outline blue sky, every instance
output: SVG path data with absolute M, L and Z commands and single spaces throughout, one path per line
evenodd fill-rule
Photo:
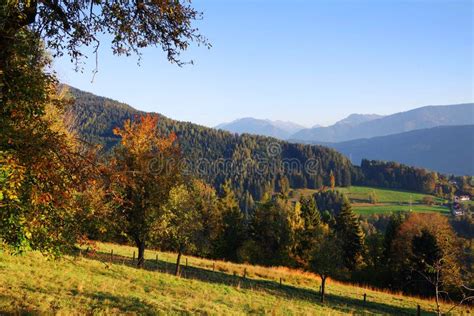
M 194 0 L 193 5 L 204 13 L 204 20 L 196 24 L 214 46 L 209 50 L 202 47 L 193 47 L 182 56 L 186 59 L 193 59 L 196 64 L 182 67 L 170 64 L 158 48 L 144 49 L 141 65 L 137 67 L 137 57 L 114 57 L 106 42 L 102 43 L 99 58 L 99 71 L 91 84 L 92 70 L 95 65 L 93 56 L 88 57 L 83 73 L 76 73 L 68 58 L 55 60 L 55 67 L 61 80 L 78 88 L 125 102 L 141 110 L 159 112 L 172 118 L 212 126 L 241 117 L 249 117 L 289 120 L 308 126 L 316 124 L 330 124 L 352 113 L 368 113 L 389 114 L 427 105 L 473 102 L 473 40 L 473 1 L 439 0 L 412 1 L 378 0 L 330 0 L 324 1 L 282 0 Z

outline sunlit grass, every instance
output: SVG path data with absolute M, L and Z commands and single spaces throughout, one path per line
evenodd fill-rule
M 180 279 L 171 274 L 174 270 L 175 254 L 162 252 L 147 251 L 145 269 L 139 270 L 133 266 L 132 257 L 135 249 L 131 247 L 99 243 L 96 252 L 89 253 L 83 252 L 83 257 L 76 258 L 67 256 L 59 261 L 49 261 L 37 253 L 29 253 L 23 256 L 12 256 L 2 253 L 0 259 L 0 313 L 31 313 L 58 312 L 62 314 L 155 314 L 161 312 L 167 314 L 223 314 L 236 315 L 243 314 L 310 315 L 321 314 L 325 315 L 350 314 L 414 314 L 419 303 L 423 311 L 431 311 L 434 305 L 432 301 L 403 296 L 397 293 L 378 291 L 329 281 L 327 291 L 329 295 L 325 306 L 319 303 L 319 278 L 313 274 L 283 267 L 264 267 L 187 257 L 183 258 L 183 274 Z M 362 301 L 363 293 L 367 293 L 367 304 Z M 245 270 L 246 278 L 242 278 Z
M 353 208 L 355 212 L 362 215 L 379 214 L 386 214 L 400 211 L 405 212 L 411 211 L 418 212 L 437 212 L 446 214 L 450 212 L 449 208 L 445 206 L 442 206 L 444 200 L 431 195 L 401 190 L 368 187 L 356 186 L 336 188 L 337 190 L 342 192 L 347 195 L 351 202 Z M 431 196 L 433 200 L 437 205 L 424 205 L 423 198 L 427 196 Z M 296 192 L 305 195 L 314 194 L 318 190 L 301 189 Z M 377 203 L 371 204 L 368 195 L 374 191 L 377 198 Z

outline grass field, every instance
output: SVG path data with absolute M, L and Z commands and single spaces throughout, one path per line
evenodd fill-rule
M 268 268 L 187 257 L 183 258 L 183 266 L 188 260 L 188 267 L 184 268 L 181 279 L 172 275 L 175 254 L 148 251 L 145 269 L 139 270 L 134 267 L 131 258 L 135 248 L 110 244 L 98 244 L 97 252 L 79 257 L 66 257 L 58 261 L 49 261 L 37 253 L 29 253 L 23 256 L 11 256 L 1 252 L 0 259 L 0 314 L 32 314 L 55 313 L 65 315 L 74 314 L 78 315 L 87 314 L 99 315 L 108 314 L 213 314 L 240 315 L 244 314 L 301 315 L 330 315 L 349 314 L 378 315 L 382 314 L 403 315 L 415 315 L 418 303 L 425 315 L 432 314 L 433 301 L 425 300 L 352 286 L 330 281 L 327 286 L 327 304 L 319 304 L 319 278 L 312 274 L 280 267 Z M 367 293 L 367 302 L 363 304 L 363 293 Z M 112 264 L 110 252 L 113 248 L 114 255 Z M 241 278 L 245 270 L 247 278 Z M 279 284 L 280 277 L 283 284 Z
M 429 205 L 423 204 L 423 198 L 430 195 L 419 193 L 400 190 L 355 186 L 345 188 L 338 188 L 336 189 L 346 194 L 350 200 L 353 208 L 355 212 L 362 215 L 390 213 L 400 211 L 431 212 L 448 213 L 451 211 L 447 207 L 439 205 Z M 299 194 L 307 195 L 316 193 L 318 190 L 302 189 L 303 190 L 298 190 Z M 369 194 L 374 191 L 377 198 L 377 204 L 371 204 L 369 200 Z M 442 204 L 443 200 L 434 196 L 431 196 L 433 200 L 436 204 Z

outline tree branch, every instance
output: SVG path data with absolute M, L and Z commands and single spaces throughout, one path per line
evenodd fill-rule
M 43 4 L 53 11 L 57 15 L 59 19 L 62 23 L 64 28 L 64 30 L 70 30 L 71 27 L 70 26 L 67 15 L 66 14 L 63 10 L 57 3 L 57 1 L 54 1 L 54 4 L 52 1 L 48 0 L 42 0 Z

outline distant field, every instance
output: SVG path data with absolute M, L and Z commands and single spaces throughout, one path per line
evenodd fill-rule
M 379 203 L 405 203 L 409 204 L 411 199 L 411 201 L 414 204 L 422 203 L 423 198 L 431 195 L 419 193 L 400 190 L 379 188 L 367 187 L 355 186 L 347 188 L 338 188 L 339 191 L 346 193 L 353 202 L 369 202 L 368 193 L 375 192 Z M 442 199 L 432 196 L 434 201 L 442 202 Z
M 408 206 L 410 205 L 382 205 L 364 206 L 355 204 L 353 208 L 355 212 L 362 215 L 379 214 L 383 214 L 396 212 L 401 211 L 407 212 L 411 210 L 415 212 L 435 212 L 444 213 L 448 214 L 450 212 L 448 208 L 441 206 L 416 205 Z
M 49 261 L 36 252 L 20 256 L 11 256 L 0 252 L 0 314 L 27 314 L 96 315 L 135 314 L 144 315 L 165 314 L 264 315 L 337 315 L 346 314 L 369 315 L 415 315 L 417 304 L 421 306 L 424 315 L 432 315 L 434 303 L 431 301 L 363 288 L 329 281 L 327 303 L 323 305 L 319 302 L 319 278 L 312 274 L 280 267 L 270 268 L 213 261 L 190 257 L 183 257 L 183 266 L 188 261 L 188 268 L 184 267 L 183 277 L 178 278 L 170 274 L 174 268 L 175 254 L 147 251 L 145 269 L 139 270 L 134 267 L 131 259 L 135 248 L 111 244 L 98 244 L 98 251 L 80 258 L 67 257 L 58 261 Z M 367 293 L 367 304 L 362 302 L 363 293 Z M 112 264 L 110 252 L 113 248 L 114 255 Z M 247 279 L 241 278 L 245 270 Z M 278 284 L 281 277 L 283 285 Z M 160 256 L 156 262 L 156 253 Z
M 442 204 L 443 200 L 434 196 L 420 193 L 391 189 L 390 189 L 356 186 L 352 186 L 347 188 L 342 187 L 337 189 L 337 190 L 345 193 L 349 198 L 355 212 L 365 215 L 390 213 L 400 211 L 431 212 L 449 213 L 449 209 L 447 207 L 438 205 L 429 205 L 423 204 L 423 198 L 427 196 L 431 196 L 433 200 L 436 204 Z M 314 194 L 318 190 L 302 189 L 301 190 L 297 190 L 298 194 L 305 194 L 303 195 Z M 374 191 L 377 198 L 377 204 L 369 204 L 369 194 Z

